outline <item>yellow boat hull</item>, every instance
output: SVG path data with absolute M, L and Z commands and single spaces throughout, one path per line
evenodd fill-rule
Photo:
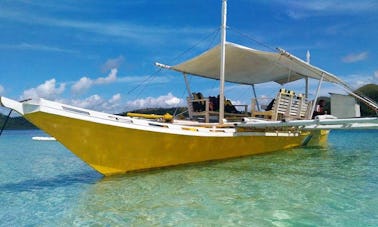
M 43 112 L 34 112 L 25 115 L 24 117 L 43 130 L 55 138 L 80 158 L 96 170 L 105 175 L 110 175 L 123 173 L 131 171 L 148 169 L 190 163 L 231 158 L 264 153 L 286 149 L 301 146 L 306 139 L 309 138 L 310 132 L 299 133 L 298 135 L 282 136 L 250 135 L 250 134 L 226 137 L 222 136 L 192 136 L 144 130 L 115 126 L 71 118 Z

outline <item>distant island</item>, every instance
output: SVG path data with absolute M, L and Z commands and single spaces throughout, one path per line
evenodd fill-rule
M 177 108 L 149 108 L 131 111 L 130 112 L 138 113 L 153 114 L 159 114 L 164 115 L 162 114 L 168 113 L 172 115 L 176 115 L 181 113 L 185 113 L 181 116 L 187 117 L 186 107 L 179 107 Z M 32 124 L 22 117 L 11 117 L 8 121 L 5 130 L 18 130 L 39 129 Z M 370 98 L 376 102 L 378 102 L 378 84 L 367 84 L 357 89 L 355 93 L 360 93 Z M 362 117 L 372 116 L 376 116 L 375 112 L 362 103 L 359 103 L 361 107 L 360 108 Z M 7 117 L 3 114 L 0 113 L 0 127 L 2 127 Z M 117 115 L 125 116 L 128 112 L 124 112 Z M 329 107 L 329 103 L 327 103 L 326 108 Z
M 10 117 L 6 125 L 5 130 L 23 130 L 38 129 L 37 127 L 32 124 L 24 118 L 20 116 L 21 117 Z M 7 116 L 4 115 L 0 113 L 0 128 L 2 127 L 7 117 Z
M 358 94 L 360 93 L 368 97 L 378 103 L 378 85 L 376 84 L 367 84 L 357 89 L 356 92 Z M 365 117 L 366 116 L 376 116 L 376 113 L 364 103 L 359 103 L 360 105 L 361 116 Z

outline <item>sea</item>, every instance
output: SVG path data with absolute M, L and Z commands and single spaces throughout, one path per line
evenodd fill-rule
M 0 139 L 0 226 L 378 226 L 378 130 L 332 131 L 329 136 L 329 146 L 321 148 L 300 148 L 280 151 L 272 153 L 235 159 L 180 166 L 127 174 L 111 177 L 104 177 L 85 164 L 57 141 L 33 141 L 32 136 L 46 136 L 42 131 L 34 130 L 26 131 L 5 131 Z

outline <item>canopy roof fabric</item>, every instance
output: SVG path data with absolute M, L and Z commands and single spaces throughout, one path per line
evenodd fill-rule
M 260 51 L 232 43 L 228 42 L 225 45 L 226 49 L 225 78 L 226 81 L 242 84 L 255 84 L 274 81 L 280 84 L 284 84 L 293 81 L 306 77 L 312 78 L 320 80 L 323 76 L 323 80 L 340 84 L 345 85 L 339 78 L 325 71 L 311 65 L 293 56 L 282 50 L 278 53 Z M 219 79 L 220 65 L 220 44 L 213 48 L 189 60 L 169 68 L 177 71 L 198 76 L 215 79 Z

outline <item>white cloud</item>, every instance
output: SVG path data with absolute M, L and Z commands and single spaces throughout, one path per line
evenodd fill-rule
M 376 71 L 371 74 L 357 74 L 347 75 L 344 79 L 347 84 L 349 84 L 352 88 L 356 89 L 367 84 L 372 84 L 370 83 L 378 84 L 378 71 Z
M 118 113 L 122 112 L 124 108 L 121 102 L 121 96 L 120 94 L 116 94 L 112 96 L 109 100 L 107 100 L 96 94 L 83 99 L 75 99 L 68 101 L 64 102 L 66 103 L 74 106 L 88 109 L 93 110 L 102 111 L 112 113 Z
M 346 12 L 348 13 L 352 11 L 353 12 L 357 12 L 370 11 L 377 8 L 377 4 L 371 1 L 359 1 L 357 2 L 341 0 L 320 0 L 316 1 L 294 1 L 294 5 L 303 9 L 314 11 L 319 11 Z
M 89 109 L 93 109 L 94 107 L 98 107 L 100 104 L 104 102 L 104 101 L 99 95 L 95 94 L 95 95 L 90 96 L 82 100 L 83 99 L 74 99 L 69 101 L 69 105 L 70 104 L 74 106 Z
M 0 83 L 0 95 L 4 92 L 4 88 Z
M 114 94 L 110 99 L 105 99 L 98 94 L 92 95 L 84 99 L 77 99 L 67 100 L 61 101 L 67 104 L 87 109 L 105 112 L 110 113 L 120 113 L 126 111 L 134 110 L 138 109 L 160 107 L 165 108 L 183 106 L 185 105 L 182 99 L 180 99 L 169 93 L 166 95 L 155 98 L 151 97 L 129 101 L 126 104 L 122 102 L 121 94 Z
M 108 101 L 111 103 L 115 103 L 119 101 L 120 99 L 121 101 L 121 96 L 118 92 L 117 94 L 113 95 L 111 99 Z
M 43 51 L 47 52 L 51 52 L 70 53 L 77 53 L 77 51 L 73 50 L 65 49 L 57 47 L 44 45 L 38 44 L 22 43 L 18 43 L 20 44 L 2 44 L 0 45 L 0 49 L 7 49 L 24 50 Z
M 159 84 L 170 83 L 172 80 L 172 78 L 176 78 L 178 76 L 171 77 L 173 76 L 161 76 L 157 77 L 152 75 L 147 75 L 145 76 L 135 76 L 121 77 L 117 77 L 117 82 L 129 83 L 136 84 L 143 84 L 148 82 L 148 84 Z
M 23 99 L 34 98 L 32 99 L 43 98 L 83 108 L 114 113 L 119 113 L 128 110 L 150 107 L 168 107 L 183 106 L 184 102 L 170 93 L 166 95 L 155 98 L 149 97 L 128 102 L 127 105 L 122 102 L 121 94 L 116 94 L 108 99 L 104 98 L 97 94 L 92 95 L 83 99 L 77 98 L 70 99 L 61 97 L 65 89 L 66 83 L 57 83 L 55 79 L 50 79 L 39 85 L 37 87 L 25 90 L 20 98 Z M 151 76 L 137 77 L 129 77 L 117 78 L 117 69 L 112 69 L 110 73 L 105 77 L 99 77 L 95 79 L 92 79 L 88 77 L 83 77 L 71 86 L 71 91 L 76 94 L 84 92 L 93 86 L 107 84 L 117 82 L 128 82 L 132 83 L 137 82 L 144 81 Z M 163 76 L 163 80 L 159 80 L 157 83 L 165 82 L 167 78 Z M 0 94 L 4 90 L 0 84 Z
M 105 62 L 103 66 L 101 67 L 103 72 L 107 72 L 107 71 L 115 68 L 119 68 L 119 66 L 123 63 L 124 59 L 124 57 L 123 56 L 119 56 L 119 57 L 111 59 L 109 59 Z
M 349 15 L 352 14 L 375 13 L 378 8 L 378 5 L 376 1 L 368 0 L 356 1 L 334 0 L 325 0 L 305 1 L 295 0 L 291 1 L 283 0 L 274 0 L 278 3 L 282 5 L 287 8 L 287 15 L 291 18 L 296 20 L 299 19 L 312 17 L 317 16 L 327 16 L 341 14 Z
M 171 92 L 166 95 L 162 96 L 156 98 L 150 97 L 145 98 L 127 102 L 127 109 L 130 110 L 145 108 L 156 107 L 161 107 L 165 108 L 182 106 L 185 105 L 183 100 L 174 96 Z
M 72 85 L 71 90 L 74 94 L 79 94 L 84 92 L 90 88 L 94 85 L 99 85 L 112 83 L 116 81 L 117 79 L 117 74 L 118 70 L 115 68 L 111 70 L 107 77 L 100 77 L 96 79 L 93 80 L 87 77 L 84 77 L 80 78 L 80 80 L 76 82 Z
M 342 58 L 342 61 L 346 63 L 352 63 L 365 60 L 367 57 L 368 59 L 368 52 L 362 52 L 360 53 L 356 53 L 350 54 Z
M 93 82 L 90 78 L 86 77 L 82 77 L 82 78 L 73 85 L 72 85 L 71 89 L 73 93 L 77 94 L 79 93 L 87 90 L 92 86 Z
M 63 28 L 75 29 L 105 36 L 116 37 L 123 38 L 120 40 L 136 40 L 140 43 L 143 43 L 149 45 L 155 45 L 160 40 L 164 40 L 164 37 L 170 37 L 172 33 L 179 35 L 187 36 L 189 34 L 207 34 L 213 30 L 213 28 L 191 27 L 183 27 L 179 28 L 175 27 L 157 26 L 149 26 L 138 24 L 128 23 L 124 21 L 118 22 L 113 21 L 111 22 L 92 22 L 88 20 L 72 20 L 72 18 L 66 18 L 47 16 L 36 14 L 20 9 L 15 10 L 15 9 L 4 8 L 0 14 L 0 18 L 4 18 L 4 19 L 28 24 L 39 25 L 52 26 L 56 28 L 60 27 Z
M 63 83 L 62 83 L 58 86 L 56 82 L 55 78 L 48 80 L 41 84 L 35 88 L 32 88 L 24 91 L 22 97 L 21 95 L 21 99 L 34 98 L 44 98 L 52 100 L 56 99 L 58 95 L 64 92 L 65 88 L 65 84 Z
M 94 82 L 94 84 L 98 84 L 98 85 L 111 83 L 116 81 L 117 79 L 117 74 L 118 70 L 115 68 L 113 68 L 107 77 L 104 78 L 102 77 L 97 78 Z
M 172 77 L 170 76 L 162 76 L 157 79 L 155 78 L 157 77 L 149 76 L 139 76 L 119 77 L 117 76 L 118 72 L 117 68 L 113 68 L 107 77 L 101 77 L 94 79 L 89 78 L 87 77 L 83 77 L 81 78 L 71 86 L 71 92 L 76 95 L 82 94 L 93 86 L 96 85 L 101 85 L 113 83 L 122 83 L 139 84 L 143 84 L 147 82 L 147 80 L 149 84 L 156 84 L 167 83 L 171 81 Z

